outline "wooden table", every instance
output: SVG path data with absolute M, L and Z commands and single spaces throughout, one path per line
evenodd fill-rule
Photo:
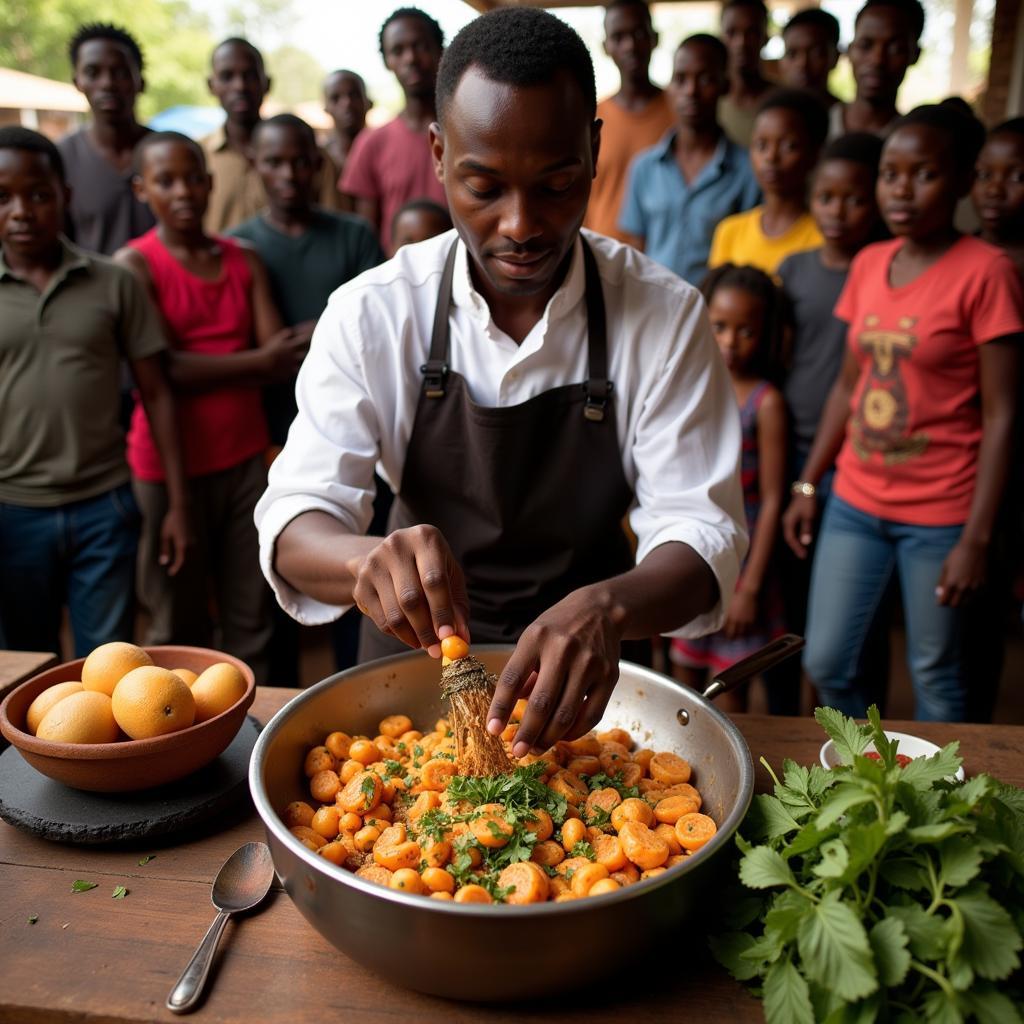
M 0 699 L 21 682 L 55 664 L 58 660 L 56 654 L 49 652 L 31 652 L 0 650 Z
M 0 1023 L 87 1022 L 94 1024 L 145 1024 L 176 1019 L 164 1007 L 165 997 L 213 918 L 210 883 L 226 857 L 245 841 L 264 838 L 260 819 L 243 811 L 243 819 L 217 834 L 170 845 L 118 850 L 63 846 L 35 839 L 0 823 Z M 304 921 L 279 887 L 258 912 L 227 927 L 210 994 L 195 1018 L 220 1024 L 298 1024 L 329 1021 L 381 1024 L 394 1020 L 492 1024 L 609 1022 L 638 1014 L 669 1023 L 761 1021 L 759 1004 L 703 953 L 687 952 L 672 969 L 646 976 L 634 969 L 603 991 L 535 1005 L 484 1008 L 422 996 L 391 985 L 344 957 Z M 985 770 L 1015 785 L 1024 785 L 1024 727 L 890 723 L 941 743 L 960 738 L 968 774 Z M 823 734 L 813 720 L 735 716 L 756 760 L 763 755 L 776 767 L 785 756 L 806 764 L 816 761 Z M 264 721 L 297 691 L 260 688 L 252 713 Z M 72 895 L 71 883 L 78 878 L 99 883 L 92 891 Z M 769 789 L 767 773 L 758 765 L 757 790 Z M 123 901 L 110 898 L 116 885 L 125 885 L 130 893 Z M 157 855 L 143 867 L 137 864 L 142 854 Z

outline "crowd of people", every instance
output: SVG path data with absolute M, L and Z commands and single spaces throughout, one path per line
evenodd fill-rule
M 657 35 L 645 0 L 610 0 L 605 13 L 605 50 L 620 71 L 620 90 L 597 105 L 600 147 L 583 223 L 589 245 L 641 251 L 667 275 L 700 289 L 738 409 L 741 487 L 750 547 L 710 636 L 673 635 L 667 650 L 675 677 L 693 686 L 786 631 L 807 632 L 803 666 L 823 701 L 855 716 L 884 695 L 893 604 L 901 605 L 918 718 L 957 720 L 989 717 L 1022 526 L 1014 454 L 1018 343 L 1024 330 L 1024 118 L 986 130 L 959 99 L 899 112 L 896 94 L 919 53 L 925 16 L 919 0 L 866 0 L 846 48 L 857 90 L 849 104 L 831 95 L 827 81 L 842 51 L 838 21 L 817 7 L 795 13 L 783 28 L 784 56 L 769 74 L 761 58 L 770 23 L 763 0 L 724 0 L 719 35 L 695 34 L 679 42 L 665 89 L 648 76 Z M 145 612 L 146 642 L 219 646 L 250 663 L 259 681 L 297 685 L 301 614 L 267 586 L 255 519 L 266 518 L 268 470 L 287 441 L 314 370 L 295 383 L 331 294 L 405 248 L 451 232 L 450 197 L 439 180 L 438 73 L 446 43 L 438 22 L 418 8 L 398 8 L 380 28 L 380 55 L 404 92 L 404 109 L 379 129 L 365 127 L 371 100 L 357 71 L 337 70 L 324 81 L 324 106 L 335 128 L 325 140 L 294 114 L 260 115 L 271 84 L 258 48 L 234 37 L 213 50 L 208 87 L 226 113 L 222 129 L 206 140 L 149 130 L 135 118 L 145 67 L 139 42 L 116 25 L 85 24 L 68 44 L 72 75 L 92 110 L 88 125 L 56 143 L 26 128 L 0 130 L 0 647 L 58 651 L 63 608 L 68 608 L 76 655 L 135 633 L 137 603 Z M 386 435 L 404 414 L 391 394 L 354 414 L 367 429 L 330 458 L 375 466 L 376 494 L 325 484 L 322 502 L 348 502 L 373 536 L 413 514 L 389 465 Z M 799 711 L 800 666 L 773 670 L 765 679 L 771 711 Z M 332 627 L 339 668 L 355 663 L 360 614 L 350 609 Z M 286 491 L 292 463 L 280 462 L 270 490 Z M 333 425 L 300 426 L 311 446 Z M 747 706 L 743 691 L 723 698 L 736 711 Z M 440 276 L 447 248 L 428 249 Z M 638 489 L 628 480 L 609 483 L 616 495 Z

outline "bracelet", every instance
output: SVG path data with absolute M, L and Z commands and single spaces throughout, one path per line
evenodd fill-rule
M 816 497 L 816 486 L 808 481 L 795 481 L 791 486 L 791 494 L 801 496 L 812 497 Z

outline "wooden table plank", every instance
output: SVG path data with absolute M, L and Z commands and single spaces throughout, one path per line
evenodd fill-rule
M 47 843 L 0 824 L 0 973 L 0 1021 L 21 1024 L 82 1021 L 138 1024 L 175 1019 L 162 1007 L 165 997 L 213 917 L 209 884 L 226 857 L 243 842 L 264 837 L 262 824 L 250 811 L 223 831 L 178 842 L 126 849 L 96 849 Z M 448 1002 L 406 991 L 378 978 L 337 951 L 304 921 L 278 886 L 261 910 L 228 927 L 211 994 L 196 1019 L 241 1024 L 360 1019 L 363 1024 L 387 1024 L 393 1018 L 462 1024 L 535 1022 L 570 1024 L 610 1021 L 641 1012 L 667 1022 L 761 1021 L 760 1006 L 700 950 L 675 949 L 672 962 L 610 983 L 599 992 L 528 1005 L 493 1008 Z M 886 723 L 943 743 L 959 737 L 968 773 L 986 770 L 1009 782 L 1024 786 L 1024 727 Z M 756 760 L 763 754 L 776 769 L 786 756 L 805 764 L 816 760 L 823 733 L 812 720 L 735 716 Z M 260 688 L 252 712 L 264 722 L 297 691 Z M 70 883 L 79 878 L 99 883 L 95 890 L 72 895 Z M 771 786 L 766 771 L 758 766 L 757 789 L 762 792 Z M 111 900 L 113 888 L 121 883 L 130 889 L 126 900 Z M 157 854 L 145 867 L 137 864 L 144 853 Z
M 21 682 L 57 663 L 58 659 L 56 654 L 51 652 L 31 652 L 0 650 L 0 699 Z

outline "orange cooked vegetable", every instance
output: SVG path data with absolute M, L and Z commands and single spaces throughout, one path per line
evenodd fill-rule
M 449 719 L 442 717 L 421 733 L 407 714 L 389 714 L 379 722 L 377 736 L 336 731 L 306 751 L 301 764 L 310 796 L 287 805 L 280 815 L 297 840 L 339 868 L 407 894 L 461 902 L 561 902 L 612 893 L 680 864 L 715 834 L 715 822 L 700 812 L 703 797 L 690 782 L 690 763 L 674 753 L 639 749 L 627 729 L 612 729 L 556 743 L 542 753 L 511 759 L 511 740 L 527 706 L 521 697 L 512 715 L 504 750 L 512 763 L 531 770 L 531 789 L 524 805 L 520 791 L 499 786 L 494 794 L 509 793 L 508 803 L 482 803 L 451 788 L 459 752 Z M 565 797 L 567 802 L 549 803 L 537 784 Z M 614 783 L 591 790 L 596 775 L 610 775 Z M 641 798 L 621 798 L 625 787 L 638 789 Z
M 469 646 L 464 639 L 456 635 L 452 635 L 441 641 L 441 647 L 442 655 L 452 661 L 459 660 L 466 657 L 469 653 Z
M 679 783 L 688 783 L 691 775 L 691 768 L 689 762 L 671 752 L 662 752 L 654 755 L 650 760 L 648 770 L 651 778 L 663 783 L 667 786 Z
M 538 864 L 530 861 L 523 861 L 506 866 L 499 874 L 498 886 L 511 889 L 506 898 L 507 903 L 519 905 L 543 902 L 548 899 L 549 885 L 548 876 Z
M 675 824 L 676 835 L 681 846 L 686 850 L 690 852 L 698 850 L 710 840 L 717 832 L 717 827 L 713 819 L 706 815 L 694 812 L 685 815 L 677 820 Z
M 484 887 L 476 884 L 469 884 L 458 889 L 454 897 L 455 902 L 464 903 L 493 903 L 493 899 Z
M 663 865 L 669 856 L 669 848 L 665 840 L 643 825 L 638 822 L 626 822 L 619 832 L 619 840 L 628 859 L 643 872 Z

